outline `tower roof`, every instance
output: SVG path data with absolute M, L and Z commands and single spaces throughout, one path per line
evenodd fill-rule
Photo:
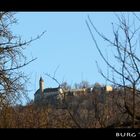
M 40 77 L 40 81 L 44 81 L 42 77 Z

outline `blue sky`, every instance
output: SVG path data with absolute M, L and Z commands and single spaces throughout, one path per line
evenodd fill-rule
M 37 57 L 37 60 L 36 60 L 24 68 L 23 70 L 26 74 L 30 76 L 30 82 L 27 87 L 30 91 L 30 97 L 33 98 L 33 93 L 37 90 L 39 86 L 38 82 L 41 75 L 43 78 L 45 83 L 45 87 L 55 87 L 58 85 L 54 81 L 45 75 L 45 73 L 49 73 L 49 74 L 53 75 L 57 67 L 58 67 L 55 78 L 60 82 L 67 81 L 70 85 L 74 86 L 74 83 L 78 83 L 84 80 L 88 81 L 91 85 L 97 82 L 105 84 L 106 82 L 99 73 L 95 61 L 97 60 L 102 68 L 106 71 L 107 66 L 103 62 L 91 38 L 91 36 L 85 23 L 85 21 L 89 14 L 94 24 L 101 32 L 106 34 L 109 37 L 111 37 L 112 29 L 111 22 L 115 22 L 116 18 L 113 12 L 17 12 L 15 16 L 18 20 L 18 24 L 13 27 L 13 32 L 18 35 L 22 36 L 22 38 L 27 40 L 34 37 L 42 32 L 46 29 L 46 32 L 40 39 L 33 42 L 31 44 L 23 53 L 30 59 L 33 57 Z M 97 36 L 95 36 L 98 41 L 99 39 L 99 44 L 103 52 L 107 52 L 104 46 L 108 45 Z

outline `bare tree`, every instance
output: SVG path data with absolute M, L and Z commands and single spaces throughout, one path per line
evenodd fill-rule
M 79 84 L 75 83 L 75 85 L 74 85 L 76 89 L 81 88 L 88 88 L 90 86 L 88 81 L 83 80 L 83 82 L 82 80 Z
M 119 87 L 123 88 L 123 92 L 124 96 L 122 96 L 124 99 L 124 104 L 125 108 L 129 114 L 130 115 L 132 116 L 132 125 L 133 129 L 135 127 L 136 115 L 136 105 L 139 101 L 138 100 L 139 96 L 138 93 L 138 89 L 140 81 L 140 58 L 138 53 L 139 49 L 139 39 L 140 27 L 138 24 L 138 16 L 131 14 L 127 13 L 127 15 L 124 14 L 118 15 L 115 14 L 119 23 L 112 23 L 112 25 L 113 35 L 111 39 L 109 38 L 98 30 L 93 23 L 90 17 L 88 15 L 88 20 L 86 20 L 86 23 L 95 45 L 100 55 L 103 60 L 111 70 L 113 72 L 113 76 L 111 78 L 107 76 L 106 76 L 97 63 L 97 68 L 98 66 L 99 71 L 104 78 L 115 85 L 119 86 Z M 93 34 L 94 31 L 102 39 L 108 43 L 112 50 L 114 49 L 113 54 L 114 52 L 114 65 L 113 63 L 108 61 L 98 44 L 98 43 Z M 130 97 L 132 99 L 129 99 L 129 103 L 127 102 L 126 97 Z M 116 63 L 118 64 L 117 67 L 115 67 Z M 130 93 L 127 89 L 129 89 Z M 131 103 L 130 101 L 132 101 L 132 105 Z M 109 48 L 110 47 L 106 48 L 109 49 Z M 121 81 L 118 80 L 122 79 L 121 80 Z
M 67 82 L 63 82 L 60 86 L 64 89 L 66 90 L 70 90 L 71 88 L 71 87 Z
M 22 41 L 21 37 L 17 36 L 15 36 L 13 32 L 10 29 L 10 28 L 13 24 L 17 23 L 17 19 L 14 16 L 15 13 L 11 12 L 0 12 L 0 107 L 7 105 L 15 104 L 18 99 L 18 102 L 21 96 L 22 95 L 26 95 L 25 83 L 26 83 L 28 79 L 26 75 L 21 71 L 21 68 L 27 65 L 31 62 L 35 60 L 37 58 L 32 58 L 32 59 L 27 61 L 27 59 L 25 55 L 23 54 L 23 50 L 33 41 L 40 38 L 44 33 L 44 32 L 33 39 L 31 39 L 27 41 Z
M 59 86 L 60 87 L 61 87 L 62 92 L 61 90 L 62 94 L 61 92 L 62 96 L 63 104 L 64 108 L 62 109 L 66 109 L 71 119 L 78 128 L 82 128 L 81 127 L 80 123 L 79 123 L 74 115 L 71 110 L 68 106 L 69 106 L 67 101 L 66 100 L 66 95 L 67 93 L 65 88 L 67 87 L 63 86 L 63 84 L 61 84 L 55 77 L 55 73 L 54 76 L 49 75 L 51 74 L 46 73 L 46 75 L 56 82 Z

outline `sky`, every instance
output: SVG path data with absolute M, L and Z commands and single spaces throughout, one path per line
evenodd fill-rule
M 44 80 L 45 87 L 55 87 L 59 85 L 45 74 L 45 72 L 53 76 L 55 72 L 55 78 L 61 83 L 65 81 L 72 86 L 76 83 L 79 83 L 84 80 L 88 81 L 90 84 L 94 84 L 96 82 L 106 84 L 106 80 L 102 77 L 98 71 L 95 61 L 97 61 L 102 69 L 106 72 L 107 66 L 103 62 L 95 46 L 88 29 L 86 25 L 85 20 L 87 20 L 87 16 L 89 15 L 95 26 L 103 33 L 109 37 L 113 36 L 112 35 L 112 28 L 111 23 L 115 22 L 116 18 L 114 12 L 18 12 L 14 15 L 18 19 L 18 23 L 12 27 L 14 34 L 21 36 L 23 40 L 27 40 L 35 37 L 40 34 L 45 30 L 46 32 L 41 38 L 33 42 L 28 46 L 24 52 L 28 59 L 29 60 L 36 57 L 38 59 L 31 63 L 27 66 L 22 69 L 30 78 L 30 80 L 27 87 L 30 91 L 29 95 L 32 100 L 35 92 L 39 87 L 39 80 L 41 75 Z M 99 41 L 100 48 L 105 53 L 107 49 L 103 46 L 106 46 L 105 42 L 98 37 L 97 34 L 94 34 L 96 39 Z M 111 57 L 108 58 L 112 61 Z

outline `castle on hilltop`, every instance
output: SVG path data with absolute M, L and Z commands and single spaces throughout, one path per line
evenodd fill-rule
M 64 98 L 69 97 L 75 97 L 83 95 L 84 95 L 88 96 L 86 95 L 92 94 L 96 91 L 105 91 L 109 92 L 113 90 L 114 89 L 110 86 L 109 86 L 101 87 L 103 86 L 97 87 L 92 87 L 77 89 L 73 89 L 67 90 L 63 88 L 60 86 L 59 86 L 55 88 L 44 88 L 44 81 L 41 76 L 40 78 L 39 83 L 39 89 L 35 92 L 34 97 L 34 102 L 37 103 L 49 104 L 53 105 L 57 105 L 63 102 Z

